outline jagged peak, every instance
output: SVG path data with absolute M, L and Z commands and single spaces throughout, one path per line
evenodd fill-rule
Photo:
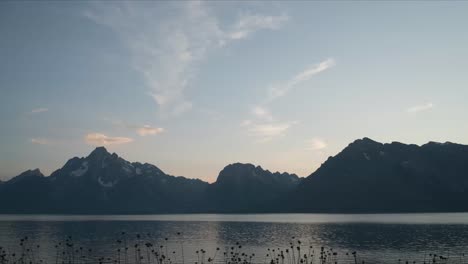
M 376 141 L 368 137 L 363 137 L 362 139 L 358 139 L 351 143 L 351 144 L 356 143 L 373 144 L 383 144 L 381 143 Z
M 439 146 L 454 145 L 458 145 L 458 144 L 450 142 L 449 141 L 443 142 L 429 141 L 429 142 L 421 146 L 433 146 L 435 145 Z
M 245 163 L 235 162 L 237 163 L 233 163 L 226 166 L 221 170 L 220 175 L 221 175 L 228 172 L 234 172 L 234 171 L 238 173 L 240 172 L 247 173 L 255 171 L 260 171 L 268 173 L 272 173 L 268 170 L 266 170 L 261 167 L 262 166 L 252 164 L 250 163 Z
M 398 145 L 405 145 L 407 144 L 397 141 L 393 141 L 389 144 Z
M 255 168 L 256 166 L 250 163 L 246 163 L 237 162 L 229 164 L 228 165 L 224 167 L 224 169 L 229 168 Z
M 381 143 L 371 139 L 367 137 L 365 137 L 361 139 L 358 139 L 349 144 L 347 148 L 343 149 L 345 150 L 348 148 L 365 148 L 381 146 L 385 145 Z
M 96 147 L 90 154 L 90 155 L 95 154 L 106 153 L 110 154 L 104 146 L 98 146 L 100 147 Z
M 32 176 L 44 176 L 40 170 L 39 168 L 35 168 L 37 169 L 28 170 L 20 174 L 19 176 L 23 175 Z
M 99 146 L 101 147 L 96 147 L 87 157 L 91 159 L 98 158 L 98 159 L 104 157 L 109 156 L 111 155 L 104 146 Z M 116 155 L 114 152 L 112 155 Z
M 229 178 L 246 178 L 243 176 L 251 176 L 258 177 L 262 178 L 269 175 L 273 178 L 282 177 L 291 177 L 296 179 L 300 178 L 295 174 L 290 174 L 286 172 L 271 172 L 270 170 L 264 169 L 260 166 L 249 163 L 243 163 L 237 162 L 228 165 L 224 167 L 219 174 L 217 178 L 216 182 L 223 181 Z
M 31 177 L 44 177 L 44 176 L 41 171 L 37 168 L 36 169 L 30 170 L 25 171 L 20 174 L 17 176 L 13 178 L 8 182 L 12 183 L 15 182 L 19 180 Z

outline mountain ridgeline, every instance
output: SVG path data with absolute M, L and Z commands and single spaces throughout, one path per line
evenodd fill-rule
M 444 143 L 430 142 L 421 146 L 404 144 L 397 142 L 386 144 L 376 142 L 368 138 L 363 138 L 352 143 L 337 155 L 328 159 L 318 170 L 304 180 L 288 199 L 291 204 L 291 210 L 295 212 L 439 212 L 447 212 L 468 211 L 468 146 L 448 142 Z
M 216 182 L 210 184 L 200 180 L 168 175 L 154 165 L 136 162 L 129 162 L 99 146 L 87 157 L 70 159 L 64 166 L 46 177 L 37 169 L 27 171 L 7 181 L 0 181 L 0 213 L 49 213 L 72 214 L 137 214 L 160 213 L 269 213 L 344 212 L 348 213 L 375 212 L 437 212 L 468 211 L 468 146 L 448 142 L 444 143 L 430 142 L 421 146 L 398 143 L 383 144 L 364 137 L 353 142 L 334 157 L 330 157 L 316 171 L 304 179 L 294 174 L 272 172 L 251 164 L 236 163 L 227 166 L 220 172 Z

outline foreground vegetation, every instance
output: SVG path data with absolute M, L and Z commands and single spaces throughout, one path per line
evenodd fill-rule
M 187 252 L 184 248 L 184 239 L 178 239 L 169 244 L 168 238 L 160 239 L 155 238 L 148 234 L 128 234 L 121 232 L 115 241 L 115 245 L 108 245 L 112 250 L 104 253 L 90 247 L 86 247 L 75 242 L 70 235 L 62 241 L 55 243 L 53 252 L 47 249 L 46 255 L 40 244 L 35 244 L 28 236 L 20 238 L 15 246 L 0 247 L 0 264 L 92 264 L 151 264 L 235 264 L 329 264 L 348 263 L 353 264 L 380 263 L 380 261 L 360 257 L 357 252 L 340 252 L 330 248 L 321 247 L 315 248 L 293 237 L 286 248 L 269 248 L 261 254 L 252 253 L 239 243 L 223 248 L 210 249 L 210 254 L 205 248 Z M 420 260 L 395 259 L 393 263 L 403 264 L 430 263 L 468 263 L 464 254 L 449 254 L 445 256 L 434 253 L 424 253 Z M 177 233 L 177 237 L 181 237 L 181 233 Z

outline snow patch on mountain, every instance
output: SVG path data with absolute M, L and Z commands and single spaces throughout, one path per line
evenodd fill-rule
M 109 182 L 107 183 L 103 181 L 101 177 L 98 177 L 98 181 L 100 185 L 104 187 L 109 188 L 113 187 L 115 184 L 115 182 Z
M 106 159 L 103 159 L 101 163 L 101 168 L 106 168 L 107 166 Z
M 86 161 L 84 161 L 80 167 L 78 169 L 71 172 L 70 175 L 74 177 L 79 177 L 85 174 L 88 170 L 89 166 L 88 167 L 88 162 Z
M 366 153 L 364 152 L 363 154 L 366 160 L 370 160 L 370 156 Z
M 134 166 L 129 162 L 125 162 L 123 166 L 122 167 L 122 168 L 126 173 L 131 174 L 134 172 Z

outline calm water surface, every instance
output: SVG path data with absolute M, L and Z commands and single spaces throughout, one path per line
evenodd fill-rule
M 57 251 L 54 246 L 71 236 L 75 247 L 90 248 L 100 256 L 113 257 L 120 245 L 116 241 L 121 239 L 130 246 L 139 241 L 163 246 L 163 251 L 167 247 L 175 262 L 181 263 L 181 247 L 183 247 L 185 263 L 193 263 L 199 260 L 195 250 L 203 249 L 207 251 L 207 256 L 213 256 L 218 246 L 221 252 L 238 243 L 242 246 L 242 252 L 255 254 L 254 260 L 259 264 L 269 260 L 265 257 L 269 249 L 288 248 L 291 241 L 302 240 L 302 253 L 307 253 L 311 245 L 315 256 L 322 246 L 338 252 L 340 263 L 354 263 L 354 259 L 345 253 L 356 251 L 359 261 L 364 260 L 368 263 L 398 263 L 398 259 L 405 261 L 422 263 L 425 257 L 429 264 L 429 254 L 435 253 L 449 257 L 451 263 L 468 263 L 463 254 L 468 252 L 468 213 L 454 213 L 452 214 L 358 214 L 275 214 L 253 215 L 218 215 L 214 214 L 182 215 L 71 216 L 45 215 L 0 215 L 0 246 L 12 252 L 20 249 L 19 240 L 28 235 L 30 245 L 41 245 L 34 252 L 34 257 L 54 264 Z M 124 231 L 126 236 L 120 235 Z

